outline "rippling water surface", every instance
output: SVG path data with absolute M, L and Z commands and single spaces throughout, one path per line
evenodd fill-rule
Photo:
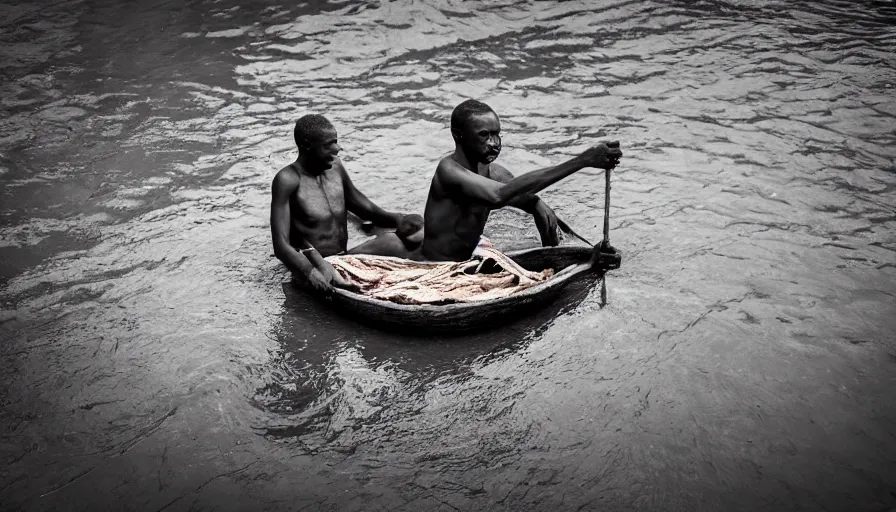
M 277 0 L 146 2 L 28 0 L 0 7 L 2 59 L 0 87 L 0 405 L 0 504 L 7 509 L 558 510 L 889 510 L 896 507 L 896 90 L 896 6 L 891 2 L 397 1 L 282 3 Z M 505 133 L 503 163 L 518 173 L 561 161 L 600 139 L 620 139 L 627 157 L 614 175 L 611 239 L 626 255 L 608 281 L 610 305 L 601 310 L 597 288 L 578 290 L 583 300 L 558 305 L 503 332 L 451 339 L 390 336 L 336 317 L 295 290 L 269 247 L 269 180 L 295 157 L 291 123 L 304 112 L 324 112 L 339 130 L 345 163 L 359 187 L 386 209 L 420 212 L 437 158 L 453 148 L 447 124 L 452 107 L 468 96 L 487 101 L 500 113 Z M 543 192 L 543 198 L 587 239 L 602 237 L 603 174 L 587 169 Z M 522 212 L 494 214 L 485 233 L 506 250 L 536 245 L 538 232 Z M 364 238 L 353 224 L 352 244 Z

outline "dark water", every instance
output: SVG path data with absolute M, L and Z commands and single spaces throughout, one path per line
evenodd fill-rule
M 643 2 L 410 0 L 297 4 L 266 1 L 121 2 L 34 0 L 0 5 L 2 61 L 0 88 L 0 405 L 0 505 L 3 509 L 160 510 L 815 510 L 880 511 L 896 509 L 896 90 L 896 6 L 891 2 Z M 269 180 L 295 156 L 290 124 L 306 111 L 324 112 L 335 122 L 355 184 L 386 209 L 420 212 L 435 161 L 453 147 L 447 127 L 451 108 L 467 96 L 484 99 L 500 113 L 506 135 L 503 163 L 518 173 L 561 161 L 599 138 L 622 140 L 627 158 L 614 176 L 611 238 L 627 257 L 608 282 L 610 305 L 601 310 L 596 286 L 577 291 L 582 300 L 556 306 L 503 332 L 452 339 L 389 336 L 334 316 L 295 290 L 269 248 Z M 604 175 L 587 169 L 541 194 L 586 239 L 601 238 Z M 485 233 L 505 250 L 535 245 L 538 234 L 525 214 L 508 210 L 494 216 Z

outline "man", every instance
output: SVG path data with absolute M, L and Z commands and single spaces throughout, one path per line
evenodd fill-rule
M 514 177 L 508 170 L 494 162 L 501 150 L 500 123 L 497 115 L 487 104 L 474 100 L 467 100 L 456 107 L 451 116 L 451 130 L 456 146 L 455 151 L 440 161 L 431 184 L 424 214 L 424 240 L 419 252 L 420 258 L 432 261 L 462 261 L 470 258 L 480 239 L 490 212 L 505 206 L 515 206 L 533 214 L 540 233 L 543 245 L 557 245 L 557 216 L 534 194 L 586 167 L 611 169 L 618 165 L 622 153 L 617 142 L 602 143 L 561 164 Z
M 347 223 L 347 211 L 385 228 L 399 228 L 396 235 L 389 232 L 348 252 L 385 255 L 402 254 L 420 244 L 422 221 L 419 215 L 408 216 L 383 210 L 372 202 L 354 186 L 342 163 L 337 156 L 340 150 L 335 128 L 323 115 L 309 114 L 299 119 L 295 125 L 294 136 L 299 152 L 296 161 L 280 170 L 272 180 L 271 229 L 275 254 L 293 273 L 304 277 L 313 289 L 327 293 L 335 286 L 349 288 L 354 287 L 338 275 L 324 257 L 345 252 L 348 238 Z

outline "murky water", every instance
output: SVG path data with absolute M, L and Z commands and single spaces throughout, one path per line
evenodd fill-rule
M 31 1 L 1 6 L 0 235 L 0 371 L 0 507 L 5 509 L 558 510 L 888 510 L 896 507 L 896 90 L 896 6 L 891 2 L 758 2 L 414 1 L 297 4 L 273 0 L 173 2 Z M 505 134 L 504 164 L 519 173 L 565 159 L 599 138 L 622 140 L 627 157 L 614 176 L 611 238 L 626 257 L 608 282 L 610 305 L 600 310 L 596 286 L 505 331 L 453 339 L 400 338 L 357 326 L 305 298 L 271 254 L 267 221 L 270 178 L 295 156 L 291 123 L 304 112 L 325 112 L 338 127 L 348 168 L 359 187 L 386 209 L 420 212 L 437 157 L 453 148 L 447 125 L 452 107 L 467 96 L 486 100 L 501 114 Z M 603 175 L 587 169 L 541 194 L 586 239 L 602 237 Z M 525 215 L 510 210 L 493 216 L 486 233 L 504 250 L 538 244 L 537 232 Z

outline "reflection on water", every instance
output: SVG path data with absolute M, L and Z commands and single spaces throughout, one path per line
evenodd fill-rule
M 0 8 L 3 79 L 0 83 L 0 397 L 2 408 L 0 502 L 11 508 L 132 508 L 565 510 L 570 509 L 742 510 L 787 509 L 885 510 L 896 506 L 894 470 L 896 241 L 896 93 L 896 9 L 888 2 L 563 2 L 399 1 L 362 3 L 199 0 L 178 4 L 31 0 Z M 270 250 L 267 214 L 270 178 L 295 156 L 290 124 L 305 111 L 323 112 L 336 124 L 348 169 L 359 188 L 386 209 L 420 212 L 437 157 L 453 149 L 447 127 L 451 108 L 467 96 L 486 100 L 500 113 L 505 134 L 502 164 L 519 173 L 561 161 L 601 137 L 622 140 L 627 158 L 614 176 L 611 236 L 626 258 L 608 282 L 611 305 L 601 310 L 595 283 L 502 332 L 446 339 L 386 334 L 334 314 L 296 290 Z M 544 199 L 586 239 L 602 236 L 603 174 L 587 169 L 543 192 Z M 493 215 L 485 234 L 506 250 L 536 245 L 538 233 L 526 215 L 508 210 Z M 352 244 L 364 238 L 352 224 Z
M 377 404 L 372 413 L 381 424 L 383 408 L 400 417 L 414 410 L 406 411 L 407 401 L 416 398 L 420 390 L 448 378 L 453 382 L 463 381 L 481 367 L 517 352 L 531 340 L 539 337 L 566 313 L 571 313 L 584 300 L 593 301 L 589 293 L 594 281 L 570 284 L 563 300 L 548 305 L 530 318 L 519 319 L 498 330 L 494 329 L 473 334 L 420 335 L 412 332 L 383 332 L 331 310 L 290 283 L 283 286 L 285 299 L 280 320 L 269 337 L 276 340 L 280 349 L 272 359 L 274 368 L 269 381 L 256 392 L 255 405 L 288 417 L 287 422 L 266 428 L 265 433 L 275 438 L 294 437 L 313 437 L 329 430 L 307 425 L 311 421 L 332 420 L 328 417 L 334 413 L 334 403 L 345 403 L 351 419 L 362 424 L 367 423 L 367 415 L 354 410 L 359 405 Z M 361 396 L 353 396 L 351 392 L 360 392 Z

